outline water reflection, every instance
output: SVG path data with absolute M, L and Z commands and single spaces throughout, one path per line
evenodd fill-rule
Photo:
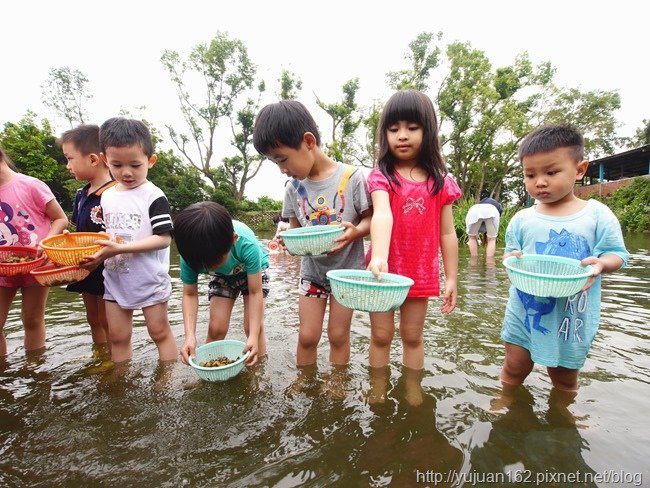
M 603 279 L 602 324 L 580 378 L 581 388 L 573 404 L 557 402 L 544 368 L 535 368 L 508 408 L 492 411 L 492 402 L 501 393 L 498 377 L 504 354 L 499 334 L 509 283 L 500 262 L 473 261 L 461 253 L 458 310 L 446 317 L 439 312 L 439 301 L 432 299 L 424 331 L 425 368 L 415 376 L 401 367 L 400 337 L 395 337 L 389 366 L 379 373 L 384 392 L 380 401 L 370 401 L 374 372 L 368 368 L 369 319 L 366 313 L 354 313 L 351 337 L 351 363 L 343 369 L 329 367 L 327 335 L 322 336 L 318 364 L 309 371 L 302 389 L 291 388 L 301 372 L 295 365 L 298 323 L 296 290 L 300 260 L 285 254 L 271 255 L 272 290 L 267 303 L 268 358 L 225 384 L 201 382 L 190 368 L 180 363 L 161 365 L 139 313 L 134 318 L 133 361 L 115 368 L 105 351 L 93 348 L 82 304 L 62 289 L 53 289 L 48 302 L 46 351 L 25 355 L 19 311 L 11 310 L 6 327 L 9 356 L 0 362 L 0 483 L 4 486 L 100 485 L 195 486 L 409 486 L 441 483 L 440 472 L 457 477 L 525 469 L 536 472 L 598 472 L 611 468 L 650 477 L 647 465 L 647 399 L 650 394 L 650 282 L 647 238 L 627 243 L 632 253 L 628 269 Z M 178 258 L 174 254 L 171 273 L 176 291 L 169 304 L 170 321 L 179 344 L 183 339 Z M 243 339 L 241 302 L 234 306 L 229 337 Z M 206 337 L 208 315 L 207 300 L 201 300 L 197 336 Z M 407 399 L 407 383 L 420 384 L 421 403 Z M 207 281 L 199 281 L 199 293 L 207 293 Z

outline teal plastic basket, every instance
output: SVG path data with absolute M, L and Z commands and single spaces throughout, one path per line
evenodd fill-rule
M 279 234 L 283 241 L 289 253 L 302 256 L 317 255 L 325 254 L 336 245 L 333 240 L 343 235 L 345 228 L 338 225 L 316 225 L 289 229 Z
M 189 357 L 189 363 L 198 376 L 204 380 L 212 382 L 222 382 L 230 379 L 234 377 L 244 369 L 246 360 L 250 353 L 247 351 L 244 355 L 242 352 L 245 346 L 244 342 L 237 340 L 219 340 L 204 344 L 196 349 L 196 357 Z M 200 363 L 216 359 L 223 356 L 236 361 L 225 366 L 217 367 L 201 367 Z
M 399 308 L 406 298 L 410 287 L 415 283 L 412 279 L 400 275 L 388 273 L 381 273 L 381 280 L 377 280 L 372 272 L 364 270 L 344 269 L 328 271 L 326 275 L 330 282 L 332 293 L 338 302 L 348 308 L 370 312 L 385 312 Z
M 535 296 L 556 298 L 572 296 L 581 290 L 593 274 L 592 266 L 581 266 L 579 260 L 560 256 L 529 254 L 521 257 L 511 256 L 506 258 L 503 262 L 510 280 L 515 287 L 524 292 Z

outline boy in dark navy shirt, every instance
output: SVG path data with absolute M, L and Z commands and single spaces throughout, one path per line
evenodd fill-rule
M 67 160 L 67 168 L 76 179 L 89 182 L 76 192 L 71 221 L 78 232 L 100 232 L 105 230 L 100 203 L 101 195 L 104 191 L 115 184 L 106 165 L 100 160 L 99 129 L 98 125 L 86 124 L 64 132 L 58 141 Z M 93 270 L 87 278 L 79 282 L 67 286 L 68 291 L 81 293 L 86 310 L 87 320 L 90 325 L 93 343 L 97 345 L 108 345 L 108 327 L 106 319 L 104 300 L 103 264 Z

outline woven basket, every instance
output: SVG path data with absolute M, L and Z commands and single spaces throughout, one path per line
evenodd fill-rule
M 346 307 L 357 310 L 372 312 L 385 312 L 399 308 L 406 298 L 410 287 L 415 283 L 412 279 L 400 275 L 388 273 L 381 273 L 381 280 L 377 280 L 372 272 L 363 270 L 340 269 L 328 271 L 326 275 L 330 282 L 332 293 L 338 302 Z
M 60 267 L 51 263 L 32 270 L 29 273 L 35 278 L 37 282 L 43 286 L 63 286 L 83 280 L 90 274 L 90 271 L 76 266 L 70 266 Z
M 234 377 L 244 369 L 246 360 L 250 353 L 247 351 L 244 355 L 242 352 L 245 346 L 244 342 L 236 340 L 218 340 L 199 346 L 196 350 L 196 358 L 189 357 L 189 362 L 192 368 L 201 379 L 212 382 L 220 382 L 228 380 Z M 225 366 L 217 367 L 202 367 L 199 363 L 217 359 L 223 356 L 236 361 Z
M 282 239 L 287 250 L 290 254 L 304 256 L 325 254 L 336 245 L 333 240 L 343 235 L 345 228 L 337 225 L 317 225 L 315 226 L 310 226 L 293 228 L 282 232 L 279 235 Z
M 503 262 L 510 280 L 517 289 L 534 296 L 555 298 L 572 296 L 581 290 L 593 274 L 593 268 L 589 266 L 580 266 L 580 260 L 558 256 L 529 254 L 521 257 L 511 256 L 506 258 Z
M 51 261 L 62 266 L 76 266 L 83 262 L 85 258 L 88 258 L 100 250 L 102 246 L 94 243 L 97 239 L 109 240 L 110 236 L 104 233 L 88 232 L 76 232 L 51 236 L 42 240 L 40 244 Z
M 0 249 L 0 276 L 9 277 L 29 274 L 31 270 L 40 266 L 45 262 L 45 256 L 37 257 L 38 250 L 34 248 L 22 246 L 2 246 Z M 23 258 L 33 258 L 28 261 L 17 263 L 10 263 L 4 262 L 14 257 Z

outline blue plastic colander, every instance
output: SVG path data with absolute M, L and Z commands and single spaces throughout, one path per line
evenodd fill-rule
M 412 279 L 400 275 L 389 273 L 381 273 L 381 280 L 377 280 L 372 272 L 364 270 L 346 269 L 328 271 L 326 275 L 330 282 L 332 293 L 338 302 L 346 307 L 357 310 L 372 312 L 385 312 L 399 308 L 406 298 L 410 287 L 415 283 Z

